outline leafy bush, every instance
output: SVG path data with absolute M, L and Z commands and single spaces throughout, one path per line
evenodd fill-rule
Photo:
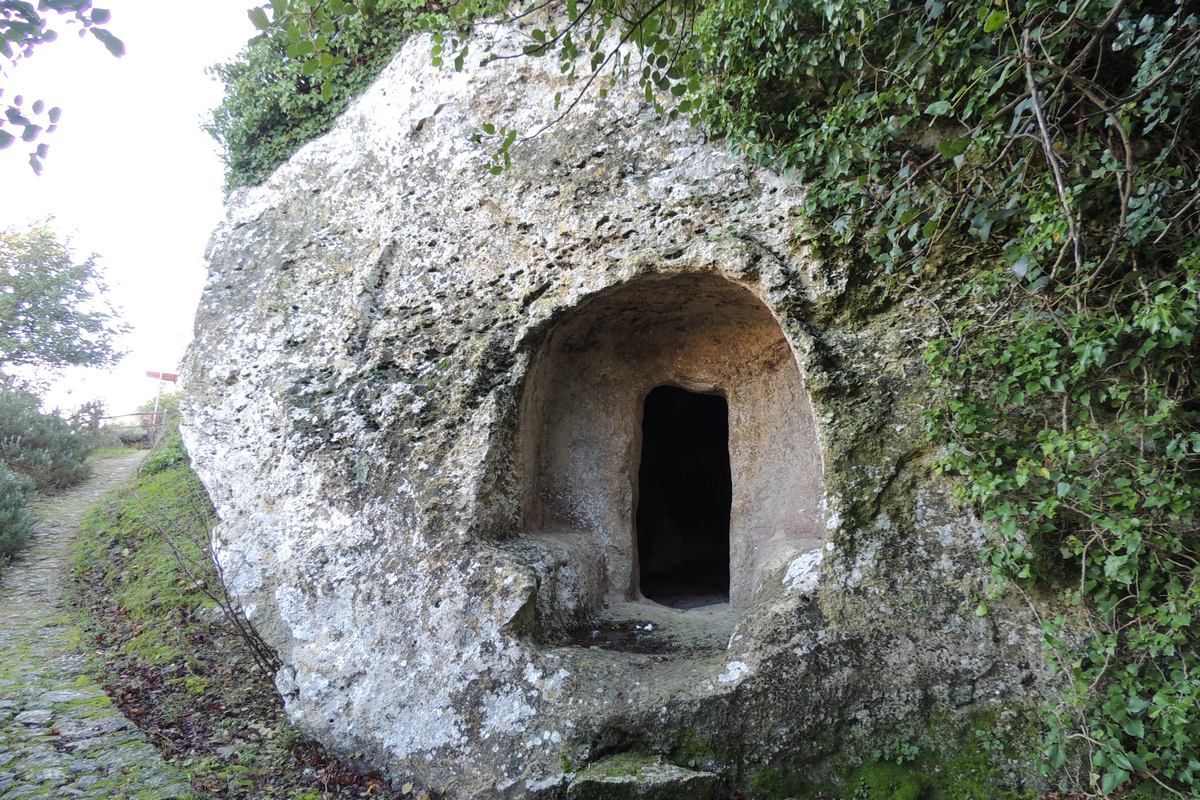
M 280 27 L 257 37 L 233 60 L 210 69 L 225 85 L 225 97 L 203 128 L 221 144 L 226 167 L 226 189 L 260 182 L 304 143 L 328 130 L 353 97 L 370 83 L 400 47 L 423 13 L 425 0 L 378 0 L 360 14 L 341 19 L 321 32 L 319 42 L 301 41 L 295 27 Z M 321 0 L 299 0 L 293 3 L 297 16 L 307 19 L 320 12 Z M 304 59 L 321 46 L 325 73 L 317 77 L 318 61 Z
M 32 519 L 25 507 L 31 486 L 27 480 L 17 475 L 0 463 L 0 565 L 4 564 L 19 550 L 23 547 L 32 524 Z
M 50 491 L 65 488 L 78 483 L 90 476 L 92 470 L 84 461 L 93 446 L 88 436 L 75 432 L 67 421 L 53 414 L 39 412 L 39 400 L 31 394 L 15 390 L 0 391 L 0 459 L 9 469 L 30 480 L 38 491 Z

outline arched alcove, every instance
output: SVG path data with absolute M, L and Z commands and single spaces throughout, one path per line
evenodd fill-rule
M 555 324 L 539 350 L 525 386 L 520 433 L 524 531 L 584 543 L 578 558 L 595 559 L 601 596 L 593 602 L 635 600 L 646 596 L 686 608 L 689 597 L 720 599 L 720 581 L 682 585 L 682 595 L 665 584 L 681 575 L 728 568 L 728 602 L 737 609 L 749 606 L 765 572 L 821 542 L 821 461 L 811 408 L 793 352 L 772 312 L 748 289 L 714 274 L 694 274 L 640 278 L 590 298 Z M 707 509 L 686 509 L 688 489 L 674 484 L 700 480 L 702 495 L 718 491 L 722 455 L 729 473 L 729 499 L 708 503 Z M 722 527 L 727 526 L 727 554 L 720 562 Z M 666 511 L 662 494 L 672 492 L 676 511 Z M 642 478 L 643 470 L 658 470 L 657 485 Z M 727 502 L 728 519 L 719 519 L 721 502 Z M 707 472 L 687 476 L 705 461 Z M 656 559 L 644 571 L 638 558 Z M 688 403 L 687 395 L 710 399 Z M 703 515 L 715 516 L 706 529 Z M 639 542 L 639 526 L 648 538 Z M 641 499 L 640 491 L 657 493 Z

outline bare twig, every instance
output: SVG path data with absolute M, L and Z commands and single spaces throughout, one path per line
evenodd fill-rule
M 1084 246 L 1077 227 L 1059 160 L 1054 150 L 1054 142 L 1043 112 L 1038 85 L 1033 72 L 1033 64 L 1030 49 L 1030 34 L 1027 28 L 1022 35 L 1023 51 L 1025 58 L 1025 73 L 1031 104 L 1041 136 L 1041 142 L 1046 160 L 1051 169 L 1058 197 L 1064 213 L 1074 250 L 1074 255 L 1077 267 L 1082 268 L 1084 261 Z
M 274 652 L 261 637 L 247 618 L 238 601 L 231 593 L 212 545 L 211 508 L 205 496 L 203 505 L 193 493 L 185 498 L 187 514 L 185 519 L 175 519 L 142 503 L 140 507 L 144 517 L 170 550 L 177 564 L 192 585 L 219 608 L 223 617 L 246 646 L 255 664 L 263 674 L 272 679 L 282 665 Z

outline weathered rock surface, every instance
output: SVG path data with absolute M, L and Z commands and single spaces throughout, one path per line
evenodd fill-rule
M 1037 635 L 1023 603 L 994 602 L 987 617 L 974 615 L 986 574 L 978 559 L 981 528 L 931 475 L 922 430 L 921 343 L 939 324 L 924 299 L 882 296 L 847 263 L 810 257 L 795 231 L 804 188 L 752 167 L 685 124 L 662 124 L 632 90 L 587 96 L 568 118 L 516 150 L 514 167 L 501 178 L 484 173 L 485 151 L 469 137 L 487 121 L 535 131 L 550 114 L 559 83 L 553 63 L 517 58 L 455 73 L 430 67 L 427 40 L 411 42 L 327 135 L 307 145 L 261 186 L 236 192 L 210 246 L 210 272 L 185 370 L 185 440 L 223 520 L 216 533 L 224 573 L 286 666 L 276 680 L 293 719 L 322 740 L 463 798 L 562 794 L 577 770 L 613 752 L 636 751 L 698 766 L 744 786 L 760 771 L 818 773 L 831 757 L 861 755 L 872 737 L 924 730 L 933 715 L 954 717 L 1023 702 L 1043 688 Z M 727 397 L 733 495 L 730 512 L 730 603 L 687 610 L 641 599 L 635 519 L 642 397 L 662 383 Z M 516 39 L 501 33 L 496 51 L 520 50 Z

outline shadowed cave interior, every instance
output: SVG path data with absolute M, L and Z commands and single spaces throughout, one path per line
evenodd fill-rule
M 728 602 L 730 583 L 730 516 L 732 493 L 729 447 L 729 416 L 727 400 L 719 395 L 692 392 L 672 386 L 659 386 L 649 393 L 644 402 L 636 519 L 639 586 L 642 596 L 664 605 L 685 608 Z

